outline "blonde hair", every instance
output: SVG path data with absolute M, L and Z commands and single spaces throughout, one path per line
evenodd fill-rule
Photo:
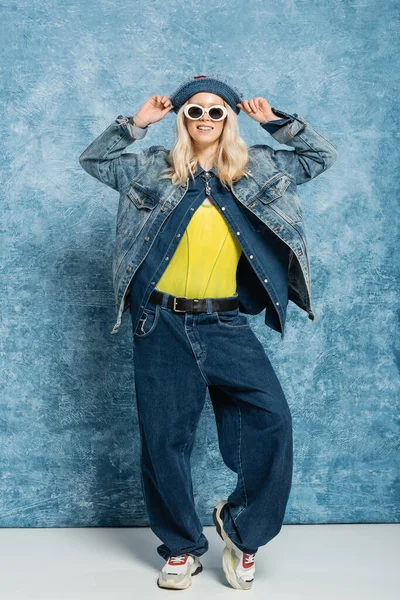
M 221 183 L 226 188 L 231 187 L 233 182 L 244 176 L 248 177 L 250 171 L 246 169 L 249 158 L 247 146 L 239 131 L 237 115 L 225 100 L 222 101 L 228 112 L 225 124 L 221 134 L 214 164 Z M 197 157 L 194 153 L 194 145 L 185 124 L 184 106 L 189 103 L 189 98 L 178 111 L 176 122 L 176 139 L 167 156 L 167 161 L 170 166 L 161 172 L 160 179 L 170 178 L 173 184 L 185 185 L 189 176 L 193 179 L 198 163 Z

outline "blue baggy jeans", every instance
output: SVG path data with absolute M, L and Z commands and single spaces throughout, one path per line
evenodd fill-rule
M 191 475 L 190 458 L 195 439 L 195 432 L 206 398 L 208 388 L 216 420 L 220 452 L 225 463 L 238 476 L 237 483 L 221 513 L 226 532 L 239 549 L 247 553 L 254 553 L 278 534 L 281 529 L 292 482 L 293 450 L 291 413 L 279 381 L 261 343 L 252 330 L 245 314 L 236 309 L 212 312 L 211 298 L 207 300 L 208 312 L 176 312 L 167 306 L 169 294 L 164 293 L 162 304 L 147 302 L 133 336 L 134 374 L 141 443 L 141 481 L 151 529 L 163 543 L 157 547 L 158 554 L 167 560 L 169 556 L 187 553 L 200 556 L 208 550 L 208 542 L 195 509 Z

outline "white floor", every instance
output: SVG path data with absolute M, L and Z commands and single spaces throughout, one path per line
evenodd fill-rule
M 159 597 L 179 592 L 158 588 L 156 578 L 165 561 L 155 552 L 159 541 L 149 528 L 93 528 L 25 529 L 2 528 L 0 532 L 0 593 L 3 600 L 120 600 Z M 398 600 L 400 596 L 400 529 L 398 524 L 357 524 L 353 525 L 284 525 L 278 536 L 258 551 L 256 559 L 256 574 L 252 590 L 244 592 L 247 597 L 293 600 L 348 600 Z M 209 551 L 202 556 L 203 571 L 193 578 L 191 588 L 180 592 L 194 598 L 206 597 L 224 599 L 241 592 L 230 587 L 226 581 L 221 565 L 222 542 L 214 527 L 204 527 L 204 532 L 209 541 Z

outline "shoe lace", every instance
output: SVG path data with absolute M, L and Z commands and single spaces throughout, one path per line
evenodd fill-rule
M 254 562 L 255 558 L 255 553 L 251 554 L 244 553 L 244 562 L 245 564 L 249 564 L 253 562 Z
M 184 555 L 176 555 L 170 556 L 169 561 L 171 563 L 177 563 L 182 562 L 182 561 L 186 556 L 186 554 L 182 554 Z

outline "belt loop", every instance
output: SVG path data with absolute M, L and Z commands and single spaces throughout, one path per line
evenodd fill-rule
M 160 290 L 163 295 L 162 297 L 161 306 L 165 308 L 167 307 L 168 303 L 168 301 L 170 294 L 163 292 Z
M 207 314 L 211 314 L 213 312 L 212 309 L 212 299 L 210 298 L 206 298 L 206 300 Z

